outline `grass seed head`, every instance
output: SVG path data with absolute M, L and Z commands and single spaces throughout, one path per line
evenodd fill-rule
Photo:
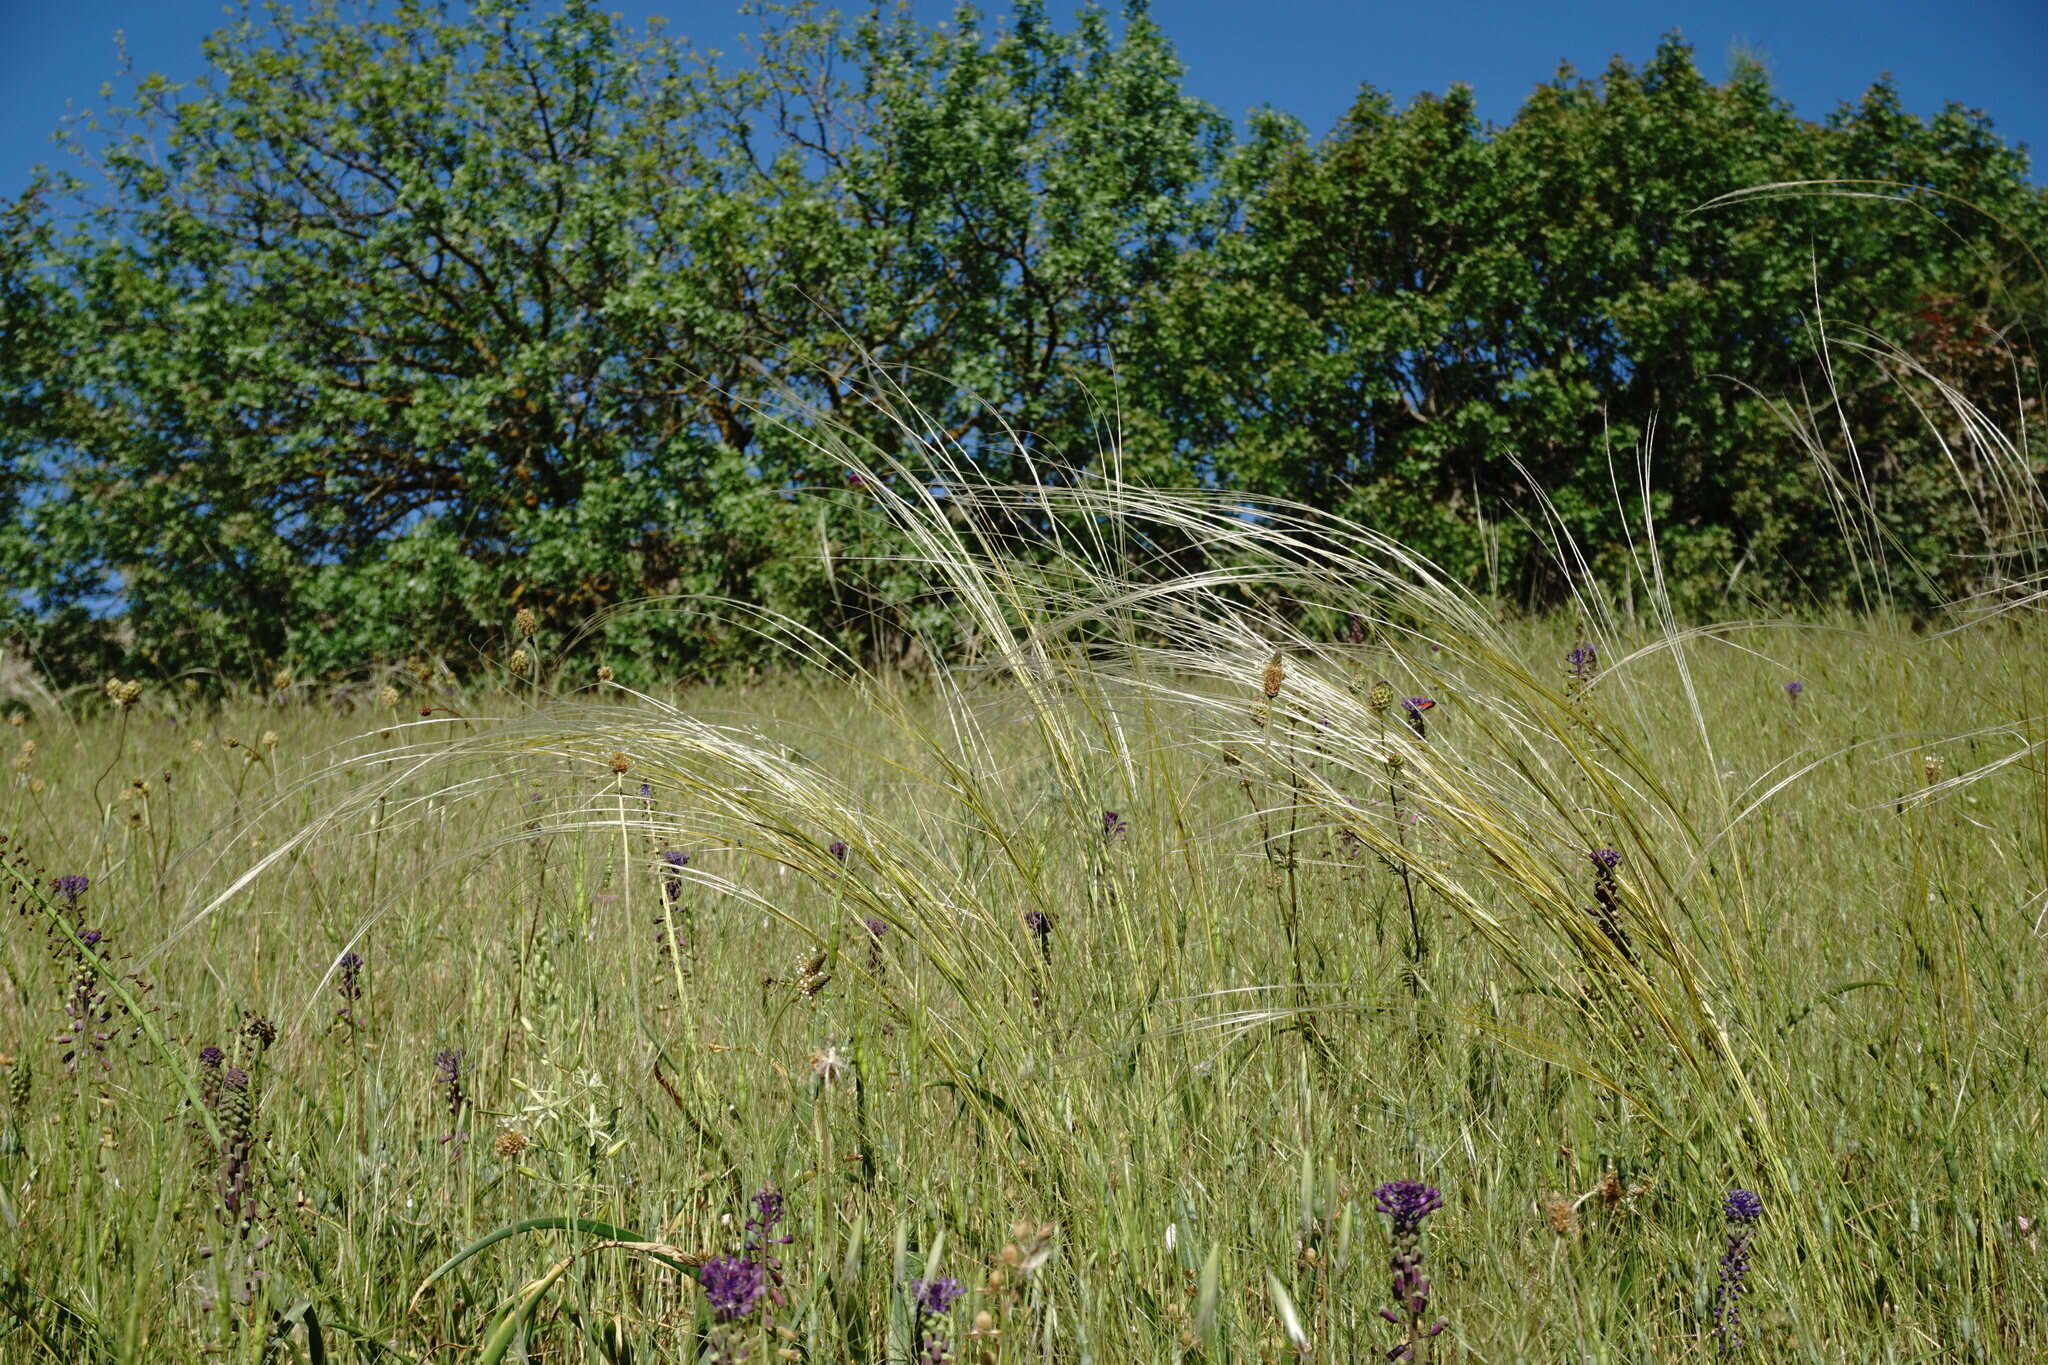
M 1261 682 L 1262 693 L 1269 702 L 1276 699 L 1282 689 L 1286 676 L 1286 669 L 1283 655 L 1275 652 L 1265 667 Z

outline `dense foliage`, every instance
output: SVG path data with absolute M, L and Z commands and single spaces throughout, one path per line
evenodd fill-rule
M 85 182 L 41 183 L 0 215 L 0 548 L 20 633 L 59 678 L 103 669 L 349 672 L 421 652 L 470 659 L 525 605 L 558 630 L 650 593 L 734 599 L 791 616 L 882 660 L 944 633 L 944 604 L 880 558 L 896 547 L 853 480 L 807 438 L 821 421 L 916 471 L 925 434 L 956 442 L 998 477 L 1066 483 L 1102 471 L 1113 435 L 1126 477 L 1289 496 L 1382 526 L 1506 597 L 1538 604 L 1557 593 L 1556 532 L 1611 563 L 1653 515 L 1679 595 L 1931 600 L 1974 585 L 2014 541 L 1995 472 L 1945 441 L 1933 387 L 1953 382 L 2016 433 L 2039 390 L 2028 330 L 2041 322 L 2048 202 L 1981 113 L 1912 117 L 1885 83 L 1820 126 L 1796 118 L 1754 66 L 1712 86 L 1678 39 L 1591 82 L 1562 71 L 1506 127 L 1482 127 L 1462 87 L 1400 107 L 1370 88 L 1324 139 L 1268 110 L 1243 135 L 1183 90 L 1172 46 L 1138 5 L 1118 24 L 1090 8 L 1063 29 L 1031 3 L 1002 31 L 776 8 L 744 63 L 629 31 L 593 5 L 484 0 L 461 17 L 409 0 L 377 19 L 347 19 L 334 4 L 238 19 L 209 42 L 210 76 L 190 89 L 147 78 Z M 754 644 L 728 624 L 673 613 L 612 619 L 616 655 L 697 670 L 750 662 Z M 1859 549 L 1893 549 L 1931 573 L 1878 586 L 1858 577 Z

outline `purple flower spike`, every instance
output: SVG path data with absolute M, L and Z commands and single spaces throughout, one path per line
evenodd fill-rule
M 223 1064 L 225 1057 L 224 1051 L 219 1046 L 209 1045 L 202 1048 L 199 1053 L 199 1059 L 202 1065 L 208 1067 L 218 1067 Z
M 716 1318 L 724 1323 L 751 1315 L 765 1291 L 765 1278 L 761 1266 L 745 1258 L 729 1256 L 714 1259 L 704 1264 L 699 1272 L 699 1281 Z
M 52 883 L 53 890 L 66 901 L 67 905 L 75 906 L 76 902 L 87 892 L 90 882 L 86 875 L 73 874 L 55 878 Z
M 1763 1205 L 1760 1196 L 1750 1191 L 1737 1189 L 1729 1192 L 1724 1202 L 1724 1211 L 1729 1221 L 1744 1224 L 1752 1224 L 1759 1220 L 1763 1213 Z
M 1397 1236 L 1413 1232 L 1419 1227 L 1422 1220 L 1442 1207 L 1443 1197 L 1437 1188 L 1421 1182 L 1403 1180 L 1384 1184 L 1375 1191 L 1375 1200 L 1378 1210 L 1392 1219 Z
M 917 1280 L 912 1283 L 912 1295 L 920 1313 L 929 1316 L 943 1316 L 965 1294 L 964 1286 L 956 1278 L 942 1277 L 931 1281 Z
M 1610 848 L 1590 850 L 1589 858 L 1598 873 L 1610 873 L 1622 863 L 1623 857 L 1618 851 Z

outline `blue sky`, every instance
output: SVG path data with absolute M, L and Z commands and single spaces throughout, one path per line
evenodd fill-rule
M 1615 53 L 1640 64 L 1662 34 L 1676 28 L 1695 44 L 1703 70 L 1719 80 L 1738 44 L 1764 58 L 1779 92 L 1805 117 L 1818 119 L 1886 70 L 1893 74 L 1909 109 L 1927 115 L 1951 99 L 1989 111 L 2002 135 L 2036 151 L 2036 182 L 2048 134 L 2048 5 L 2041 0 L 1967 0 L 1943 6 L 1874 0 L 1863 3 L 1630 3 L 1626 0 L 1592 0 L 1567 6 L 1496 3 L 1344 3 L 1340 0 L 1155 0 L 1153 10 L 1189 66 L 1188 88 L 1236 119 L 1263 102 L 1297 115 L 1318 133 L 1330 127 L 1362 81 L 1402 99 L 1461 80 L 1474 85 L 1483 117 L 1506 122 L 1532 86 L 1550 76 L 1561 58 L 1595 76 Z M 203 70 L 199 39 L 225 19 L 221 0 L 0 0 L 0 196 L 18 192 L 35 162 L 63 162 L 47 138 L 67 112 L 101 107 L 101 83 L 120 77 L 115 32 L 123 31 L 135 70 L 188 80 Z M 633 23 L 657 12 L 700 45 L 732 49 L 746 27 L 733 0 L 610 0 Z M 943 18 L 953 6 L 921 0 L 913 6 L 922 19 Z M 1055 15 L 1070 14 L 1072 4 L 1052 0 Z

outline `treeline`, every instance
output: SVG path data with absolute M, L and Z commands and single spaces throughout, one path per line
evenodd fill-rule
M 209 41 L 210 76 L 190 88 L 146 78 L 79 178 L 43 179 L 0 214 L 0 532 L 14 632 L 61 681 L 126 669 L 330 673 L 495 644 L 520 606 L 559 632 L 646 593 L 722 595 L 790 615 L 872 655 L 944 629 L 945 607 L 913 572 L 851 566 L 892 549 L 889 530 L 808 437 L 820 421 L 915 468 L 935 432 L 1000 480 L 1080 481 L 1100 474 L 1113 440 L 1126 478 L 1287 496 L 1380 526 L 1510 602 L 1556 600 L 1556 538 L 1569 536 L 1596 571 L 1616 567 L 1650 515 L 1675 592 L 1690 603 L 1860 600 L 1859 548 L 1883 547 L 1927 570 L 1883 585 L 1894 601 L 1972 589 L 2027 532 L 2012 509 L 2039 502 L 2040 453 L 1990 461 L 1940 394 L 1950 384 L 2015 435 L 2036 401 L 2048 200 L 1984 115 L 1955 106 L 1923 122 L 1882 81 L 1820 125 L 1797 117 L 1754 64 L 1710 85 L 1678 38 L 1591 81 L 1561 70 L 1503 127 L 1482 126 L 1463 87 L 1401 105 L 1368 87 L 1327 135 L 1265 110 L 1242 131 L 1186 92 L 1172 44 L 1140 6 L 1058 22 L 1029 2 L 998 32 L 963 9 L 951 27 L 778 8 L 739 63 L 626 29 L 587 0 L 552 8 L 485 0 L 460 17 L 408 0 L 368 23 L 324 3 L 306 13 L 242 17 Z M 618 617 L 606 657 L 663 673 L 744 663 L 757 646 L 745 631 L 675 612 Z

